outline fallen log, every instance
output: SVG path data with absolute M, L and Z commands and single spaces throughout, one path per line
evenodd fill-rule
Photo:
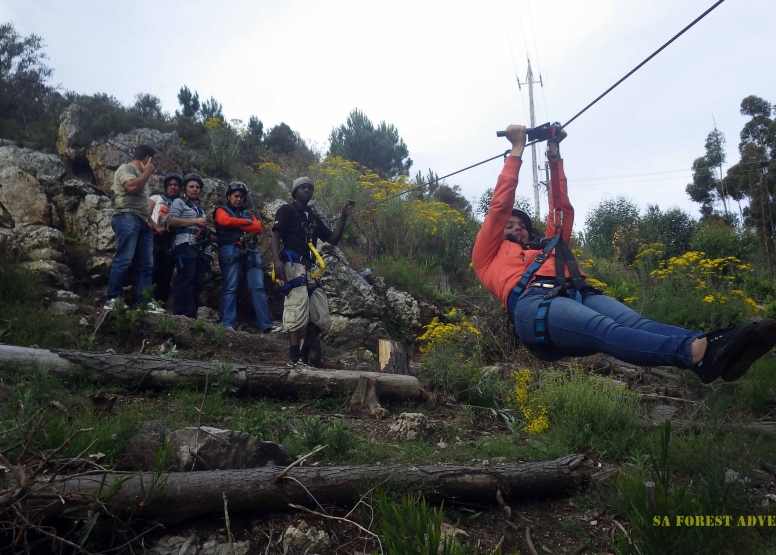
M 0 367 L 28 369 L 44 364 L 52 374 L 65 379 L 78 377 L 101 384 L 120 385 L 132 390 L 163 389 L 183 383 L 204 387 L 206 379 L 227 380 L 226 384 L 242 395 L 292 398 L 302 395 L 325 396 L 336 394 L 351 394 L 356 388 L 362 375 L 379 382 L 381 398 L 393 400 L 415 400 L 421 397 L 420 385 L 416 377 L 363 371 L 303 369 L 230 363 L 205 362 L 150 355 L 35 349 L 0 344 Z
M 517 501 L 563 495 L 587 483 L 591 466 L 584 455 L 569 455 L 559 459 L 498 466 L 358 466 L 294 468 L 278 481 L 278 467 L 220 471 L 176 472 L 163 475 L 147 473 L 134 475 L 106 473 L 75 477 L 54 485 L 36 484 L 29 498 L 45 497 L 65 502 L 48 503 L 45 513 L 52 517 L 78 506 L 88 507 L 94 496 L 105 493 L 116 480 L 124 480 L 117 492 L 105 502 L 109 510 L 132 509 L 138 515 L 157 519 L 166 524 L 178 522 L 194 516 L 223 512 L 223 494 L 229 498 L 229 511 L 272 511 L 285 509 L 291 504 L 314 506 L 318 503 L 352 506 L 367 489 L 375 485 L 394 491 L 420 493 L 430 500 L 452 500 L 496 504 L 499 489 L 506 500 Z M 159 488 L 160 478 L 167 479 L 165 488 Z

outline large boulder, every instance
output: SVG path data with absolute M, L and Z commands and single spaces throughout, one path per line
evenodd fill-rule
M 385 295 L 385 305 L 387 318 L 399 325 L 401 330 L 407 338 L 413 340 L 422 329 L 421 318 L 421 311 L 418 302 L 408 293 L 397 289 L 393 287 L 389 287 Z
M 195 427 L 190 427 L 175 431 L 169 434 L 167 438 L 172 450 L 173 456 L 181 471 L 188 471 L 194 467 L 200 470 L 231 469 L 251 468 L 257 466 L 256 458 L 259 442 L 255 437 L 247 433 L 204 426 L 199 429 Z
M 59 230 L 44 225 L 32 225 L 5 231 L 9 234 L 11 252 L 19 259 L 30 261 L 44 260 L 65 261 L 64 249 L 65 243 L 64 237 Z
M 86 162 L 86 151 L 88 146 L 88 142 L 82 129 L 81 122 L 82 108 L 74 103 L 63 111 L 60 117 L 60 125 L 56 144 L 59 154 L 64 158 L 72 162 Z
M 330 310 L 332 314 L 350 317 L 379 317 L 381 306 L 380 300 L 376 296 L 373 289 L 361 275 L 351 268 L 347 259 L 340 249 L 334 246 L 319 242 L 318 249 L 326 264 L 326 272 L 319 278 L 328 298 Z
M 43 188 L 36 178 L 29 173 L 16 166 L 5 166 L 0 169 L 0 203 L 10 215 L 16 226 L 43 225 L 51 225 L 52 221 L 51 206 Z
M 79 204 L 74 218 L 70 219 L 68 230 L 73 230 L 83 243 L 99 251 L 107 251 L 115 249 L 115 234 L 111 226 L 111 221 L 113 214 L 113 207 L 109 197 L 87 194 Z
M 66 170 L 59 157 L 55 154 L 46 154 L 38 151 L 12 146 L 0 147 L 0 168 L 10 167 L 11 166 L 22 169 L 43 184 L 47 186 L 53 185 L 65 175 Z
M 389 335 L 381 322 L 360 317 L 349 318 L 332 313 L 330 327 L 322 337 L 322 341 L 332 347 L 346 349 L 353 349 L 365 347 L 373 352 L 377 352 L 379 339 L 388 339 Z
M 158 173 L 149 183 L 152 189 L 161 189 L 162 174 L 174 171 L 180 173 L 185 173 L 191 170 L 188 158 L 180 145 L 178 136 L 176 132 L 166 133 L 151 129 L 137 129 L 125 134 L 119 134 L 113 139 L 92 142 L 87 151 L 86 156 L 97 184 L 105 193 L 110 193 L 112 187 L 115 170 L 121 165 L 131 161 L 133 149 L 138 145 L 145 144 L 152 146 L 157 152 L 153 161 Z
M 270 222 L 274 221 L 275 215 L 281 206 L 287 204 L 287 201 L 280 199 L 276 199 L 272 201 L 264 204 L 261 211 L 261 214 L 256 216 L 266 222 Z

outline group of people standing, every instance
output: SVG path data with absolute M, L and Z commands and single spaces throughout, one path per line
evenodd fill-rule
M 310 347 L 320 333 L 328 328 L 329 318 L 328 300 L 318 281 L 310 274 L 314 261 L 315 245 L 319 239 L 336 245 L 342 237 L 346 220 L 354 205 L 353 201 L 345 202 L 337 227 L 332 231 L 308 206 L 314 192 L 314 183 L 306 176 L 293 182 L 292 201 L 278 209 L 272 231 L 272 254 L 276 277 L 283 282 L 284 309 L 282 326 L 272 321 L 267 301 L 262 260 L 258 248 L 258 236 L 264 231 L 259 220 L 244 208 L 249 191 L 244 183 L 233 181 L 227 187 L 225 204 L 216 208 L 213 215 L 218 261 L 222 273 L 221 322 L 225 327 L 237 329 L 237 294 L 241 276 L 245 277 L 259 328 L 265 333 L 289 331 L 290 351 L 288 366 L 308 365 Z M 196 318 L 199 305 L 199 297 L 212 260 L 212 239 L 207 217 L 199 202 L 204 183 L 200 175 L 171 173 L 164 176 L 162 194 L 148 196 L 148 182 L 155 170 L 152 160 L 156 151 L 146 144 L 135 147 L 132 161 L 119 167 L 113 177 L 114 215 L 111 222 L 116 238 L 116 253 L 111 266 L 105 310 L 112 310 L 118 298 L 123 297 L 124 281 L 131 265 L 135 266 L 136 289 L 138 300 L 154 284 L 153 297 L 145 308 L 151 313 L 163 313 L 171 291 L 172 278 L 175 272 L 172 314 Z

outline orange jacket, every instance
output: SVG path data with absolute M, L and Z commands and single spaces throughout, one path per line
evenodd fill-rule
M 247 226 L 245 218 L 233 218 L 222 208 L 220 207 L 216 209 L 214 219 L 217 224 L 224 227 L 240 227 L 247 233 L 261 234 L 263 230 L 261 223 L 258 220 L 255 215 L 252 215 L 253 224 Z
M 477 236 L 472 255 L 472 261 L 475 272 L 485 288 L 500 299 L 505 307 L 511 290 L 516 286 L 522 275 L 541 250 L 535 249 L 525 250 L 523 246 L 509 241 L 503 238 L 504 230 L 514 205 L 518 174 L 522 162 L 520 158 L 509 156 L 506 161 L 497 182 L 487 215 Z M 556 232 L 556 225 L 553 217 L 557 218 L 561 237 L 565 243 L 569 243 L 573 224 L 574 212 L 567 195 L 567 181 L 564 173 L 562 160 L 550 160 L 550 177 L 549 211 L 546 236 L 554 236 Z M 555 277 L 555 257 L 552 253 L 535 275 Z M 567 267 L 564 274 L 570 278 Z

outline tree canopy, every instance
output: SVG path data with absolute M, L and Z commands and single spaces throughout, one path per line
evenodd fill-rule
M 408 175 L 413 162 L 409 157 L 408 149 L 395 127 L 382 121 L 376 128 L 372 122 L 363 112 L 356 108 L 349 115 L 346 123 L 332 130 L 329 138 L 330 142 L 329 155 L 344 158 L 357 163 L 374 171 L 383 178 L 391 178 L 400 175 Z

